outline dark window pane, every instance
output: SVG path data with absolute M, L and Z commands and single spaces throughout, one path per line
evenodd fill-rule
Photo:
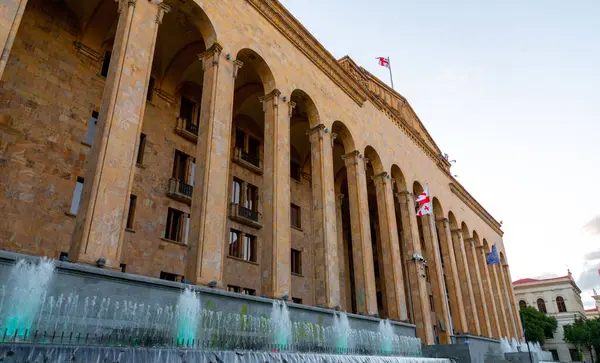
M 297 228 L 301 228 L 301 214 L 300 207 L 296 205 L 292 204 L 291 207 L 291 224 L 292 226 Z
M 240 149 L 245 150 L 245 133 L 242 131 L 238 129 L 236 130 L 235 141 L 235 147 Z
M 180 111 L 180 117 L 186 119 L 187 121 L 186 125 L 189 125 L 193 120 L 193 116 L 195 105 L 195 103 L 187 98 L 182 96 L 181 100 Z
M 256 262 L 256 236 L 246 235 L 244 237 L 244 247 L 243 254 L 242 258 L 247 261 Z
M 302 274 L 302 272 L 301 251 L 292 248 L 291 253 L 291 272 L 297 274 Z
M 150 77 L 148 87 L 147 97 L 147 101 L 152 101 L 153 93 L 154 91 L 155 79 L 154 77 Z
M 140 139 L 139 143 L 138 152 L 136 163 L 140 165 L 142 165 L 143 164 L 144 154 L 146 143 L 146 135 L 142 133 L 140 135 Z
M 300 165 L 297 163 L 292 161 L 290 164 L 290 175 L 293 180 L 300 181 Z
M 109 67 L 111 59 L 111 52 L 106 50 L 102 66 L 101 72 L 101 76 L 106 77 L 107 77 L 109 69 Z
M 258 188 L 252 185 L 248 184 L 247 187 L 246 192 L 246 196 L 245 207 L 250 210 L 255 211 L 257 210 L 258 190 Z
M 251 158 L 258 159 L 259 157 L 259 153 L 260 143 L 257 139 L 250 137 L 249 136 L 248 145 L 248 153 Z
M 241 248 L 240 247 L 240 233 L 237 231 L 232 231 L 234 230 L 230 231 L 229 242 L 229 255 L 235 257 L 240 257 Z
M 128 214 L 126 228 L 131 229 L 133 229 L 133 223 L 135 214 L 137 197 L 134 195 L 130 195 L 130 200 Z

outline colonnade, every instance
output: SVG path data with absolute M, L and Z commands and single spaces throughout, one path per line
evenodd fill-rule
M 331 128 L 313 118 L 308 135 L 311 147 L 312 183 L 312 237 L 318 248 L 315 253 L 315 293 L 317 304 L 331 308 L 340 307 L 360 314 L 375 315 L 379 313 L 372 242 L 377 238 L 383 262 L 381 288 L 384 293 L 385 318 L 413 322 L 425 344 L 450 343 L 453 333 L 467 333 L 498 338 L 523 336 L 508 267 L 503 256 L 500 264 L 487 265 L 485 260 L 490 246 L 464 223 L 459 224 L 452 212 L 443 213 L 439 200 L 434 214 L 418 218 L 415 212 L 415 194 L 418 188 L 406 185 L 399 171 L 386 171 L 373 157 L 358 149 L 348 129 L 338 120 Z M 122 251 L 129 196 L 131 192 L 136 158 L 158 29 L 170 8 L 158 0 L 120 0 L 118 22 L 110 66 L 102 98 L 97 134 L 89 157 L 81 203 L 69 257 L 78 262 L 92 264 L 102 263 L 107 268 L 118 269 Z M 217 41 L 198 57 L 203 66 L 203 87 L 191 213 L 191 222 L 185 276 L 193 283 L 223 285 L 223 268 L 227 245 L 228 166 L 231 159 L 230 151 L 234 82 L 242 63 L 231 58 Z M 264 84 L 265 96 L 261 98 L 264 114 L 264 160 L 263 221 L 268 232 L 262 253 L 269 257 L 263 264 L 264 294 L 277 299 L 289 294 L 291 287 L 290 262 L 290 120 L 294 106 L 273 84 Z M 3 47 L 0 69 L 1 78 L 27 0 L 8 0 L 8 11 L 0 24 L 0 43 Z M 336 183 L 333 148 L 336 142 L 344 145 L 343 164 L 348 195 L 341 197 Z M 375 190 L 378 229 L 373 237 L 369 211 L 368 188 L 370 182 Z M 350 236 L 344 236 L 342 219 L 345 197 L 348 201 Z M 374 174 L 367 178 L 366 159 L 373 164 Z M 344 255 L 343 246 L 349 239 L 353 248 Z M 345 266 L 351 260 L 352 272 Z

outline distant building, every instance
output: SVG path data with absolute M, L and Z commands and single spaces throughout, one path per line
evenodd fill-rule
M 580 361 L 578 352 L 575 346 L 563 340 L 564 332 L 563 327 L 573 323 L 576 318 L 586 318 L 587 313 L 584 308 L 580 295 L 581 291 L 573 279 L 570 270 L 568 275 L 556 278 L 540 279 L 525 278 L 513 282 L 514 291 L 520 309 L 530 306 L 534 307 L 540 311 L 556 318 L 558 322 L 558 327 L 552 337 L 547 337 L 543 348 L 551 352 L 555 361 L 566 362 L 576 362 Z M 584 352 L 584 361 L 592 361 L 588 352 Z
M 591 309 L 587 309 L 585 310 L 585 314 L 588 319 L 591 319 L 600 318 L 600 313 L 599 309 L 600 305 L 600 295 L 597 294 L 595 290 L 594 289 L 594 294 L 592 297 L 595 301 L 595 307 Z

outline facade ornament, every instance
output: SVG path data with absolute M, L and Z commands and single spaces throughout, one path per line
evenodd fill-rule
M 375 181 L 379 179 L 381 179 L 383 182 L 384 184 L 389 178 L 389 174 L 385 171 L 373 176 L 371 176 L 371 178 L 374 182 Z
M 118 11 L 117 9 L 118 14 L 121 14 L 126 8 L 131 7 L 135 7 L 136 3 L 136 0 L 116 0 L 114 1 L 118 3 Z
M 212 66 L 218 66 L 221 53 L 223 49 L 222 45 L 216 42 L 204 52 L 198 55 L 199 59 L 202 61 L 203 71 L 207 71 L 207 62 L 212 61 Z
M 233 63 L 233 78 L 236 79 L 238 75 L 239 70 L 243 67 L 243 62 L 238 60 L 234 60 Z
M 288 112 L 289 118 L 291 118 L 293 114 L 293 112 L 296 106 L 296 103 L 292 101 L 288 102 Z
M 259 97 L 259 103 L 260 101 L 263 105 L 263 111 L 266 111 L 266 106 L 268 102 L 272 100 L 273 102 L 273 108 L 276 109 L 278 108 L 279 95 L 280 97 L 281 93 L 278 89 L 274 89 L 263 97 Z
M 321 140 L 323 139 L 327 129 L 324 124 L 320 124 L 306 131 L 306 135 L 310 136 L 315 133 L 318 133 L 318 139 Z
M 152 4 L 153 2 L 159 6 L 156 19 L 156 23 L 160 25 L 162 24 L 163 19 L 164 15 L 170 12 L 171 11 L 171 7 L 163 3 L 162 0 L 152 0 Z
M 361 151 L 355 150 L 343 155 L 342 154 L 342 159 L 345 160 L 346 164 L 344 165 L 348 166 L 353 165 L 358 165 L 358 161 L 362 156 L 360 152 Z
M 332 132 L 331 135 L 331 147 L 333 148 L 335 144 L 335 140 L 338 136 L 338 134 Z

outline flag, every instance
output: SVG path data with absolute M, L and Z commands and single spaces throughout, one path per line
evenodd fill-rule
M 500 261 L 497 251 L 496 246 L 496 244 L 494 244 L 491 251 L 487 256 L 487 257 L 486 261 L 488 265 L 494 265 L 495 263 L 499 263 Z
M 600 269 L 598 269 L 598 273 L 600 276 Z
M 375 58 L 378 59 L 379 63 L 379 65 L 388 68 L 390 68 L 390 64 L 389 59 L 390 58 L 380 57 Z
M 422 216 L 430 214 L 434 213 L 433 212 L 433 210 L 430 196 L 428 188 L 428 186 L 426 186 L 424 191 L 417 197 L 416 201 L 419 205 L 419 209 L 417 211 L 417 216 Z

